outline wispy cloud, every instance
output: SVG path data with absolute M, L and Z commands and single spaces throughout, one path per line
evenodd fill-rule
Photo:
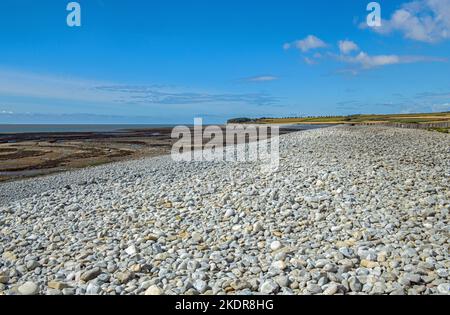
M 370 69 L 389 65 L 402 64 L 422 62 L 442 62 L 446 61 L 446 59 L 423 56 L 401 56 L 393 54 L 391 55 L 370 55 L 364 52 L 361 52 L 355 56 L 341 55 L 337 59 L 345 63 L 353 64 L 358 66 L 362 69 Z
M 310 57 L 304 57 L 303 59 L 306 64 L 311 65 L 317 64 L 317 61 Z
M 67 76 L 42 74 L 5 69 L 0 69 L 0 95 L 12 96 L 29 97 L 44 99 L 64 100 L 73 101 L 102 102 L 109 102 L 113 100 L 109 95 L 96 92 L 93 87 L 97 85 L 107 84 L 106 82 L 83 79 L 75 78 Z
M 283 48 L 286 50 L 293 48 L 297 48 L 303 52 L 307 52 L 314 49 L 324 48 L 328 46 L 327 45 L 324 41 L 317 37 L 313 35 L 309 35 L 305 38 L 300 40 L 296 40 L 292 42 L 283 44 Z
M 107 115 L 87 113 L 69 113 L 65 114 L 51 113 L 41 113 L 37 112 L 27 113 L 0 112 L 0 123 L 17 124 L 37 124 L 35 123 L 44 124 L 102 124 L 106 123 L 115 124 L 146 124 L 157 123 L 161 121 L 159 117 L 124 115 Z M 173 115 L 172 119 L 166 117 L 166 122 L 176 123 L 181 122 L 181 120 L 177 121 L 177 117 Z
M 441 112 L 450 111 L 450 102 L 442 101 L 446 98 L 440 99 L 426 100 L 416 97 L 420 94 L 436 94 L 433 92 L 426 92 L 410 96 L 398 95 L 393 95 L 386 97 L 382 97 L 379 99 L 362 99 L 358 100 L 354 99 L 340 101 L 336 103 L 336 108 L 344 111 L 350 114 L 354 114 L 363 113 L 368 106 L 371 108 L 378 109 L 374 112 L 384 113 L 388 112 L 405 113 L 436 112 Z
M 426 92 L 417 93 L 414 97 L 414 99 L 423 104 L 428 104 L 433 112 L 441 112 L 450 111 L 450 91 L 445 91 L 433 92 L 430 91 Z
M 416 0 L 404 4 L 391 15 L 390 19 L 381 21 L 383 26 L 371 29 L 381 34 L 389 34 L 398 32 L 408 39 L 422 42 L 433 43 L 450 39 L 450 0 Z M 367 28 L 365 24 L 361 24 L 361 28 Z
M 432 108 L 434 112 L 446 112 L 450 111 L 450 102 L 446 103 L 440 104 L 436 104 L 432 105 Z
M 252 82 L 267 82 L 279 80 L 279 77 L 271 75 L 264 75 L 260 76 L 257 76 L 245 78 L 244 77 L 243 81 Z
M 427 100 L 444 99 L 448 99 L 450 102 L 450 91 L 448 92 L 425 92 L 417 93 L 414 97 L 422 100 Z
M 116 96 L 116 101 L 122 103 L 143 104 L 152 105 L 150 104 L 168 105 L 197 104 L 204 104 L 209 103 L 216 104 L 236 103 L 260 106 L 271 106 L 275 105 L 279 102 L 279 98 L 274 97 L 266 93 L 256 93 L 236 94 L 230 93 L 218 94 L 198 92 L 182 92 L 157 89 L 152 86 L 109 85 L 111 86 L 100 86 L 94 87 L 99 91 L 111 93 Z
M 352 41 L 348 40 L 342 40 L 338 42 L 339 49 L 342 54 L 346 54 L 350 53 L 354 51 L 358 51 L 359 49 L 358 45 Z
M 153 84 L 149 85 L 125 85 L 106 82 L 39 74 L 0 70 L 0 96 L 18 97 L 26 97 L 67 101 L 78 101 L 86 103 L 115 103 L 149 105 L 181 105 L 190 104 L 194 105 L 201 104 L 221 105 L 231 103 L 243 105 L 274 106 L 279 102 L 279 98 L 270 95 L 266 93 L 215 93 L 199 91 L 195 89 L 164 85 Z M 263 82 L 275 80 L 274 76 L 253 77 L 253 82 Z

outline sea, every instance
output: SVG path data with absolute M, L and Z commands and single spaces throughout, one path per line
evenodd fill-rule
M 0 124 L 0 134 L 10 134 L 33 133 L 54 133 L 77 132 L 117 132 L 138 129 L 173 128 L 179 125 L 161 124 L 91 124 L 93 125 L 85 124 Z M 328 127 L 328 125 L 306 125 L 299 124 L 295 125 L 284 125 L 280 127 L 284 129 L 305 130 Z M 186 126 L 192 127 L 192 125 L 188 125 Z
M 172 128 L 177 125 L 157 124 L 151 124 L 147 125 L 139 124 L 95 124 L 91 125 L 85 124 L 0 124 L 0 134 L 9 134 L 32 133 L 54 133 L 77 132 L 118 132 L 133 129 L 143 129 L 166 128 Z

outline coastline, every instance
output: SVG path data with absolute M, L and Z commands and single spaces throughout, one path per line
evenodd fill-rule
M 38 176 L 75 169 L 121 161 L 129 159 L 136 159 L 146 156 L 156 156 L 166 154 L 174 141 L 170 138 L 171 128 L 154 128 L 150 129 L 124 130 L 95 132 L 89 131 L 69 132 L 47 132 L 7 134 L 0 134 L 0 181 L 5 181 L 28 177 Z
M 113 125 L 115 129 L 99 131 L 29 132 L 10 134 L 0 134 L 0 182 L 11 181 L 20 179 L 37 177 L 50 174 L 117 162 L 166 155 L 170 153 L 172 146 L 177 140 L 171 138 L 172 127 L 156 127 L 140 129 L 135 125 Z M 280 134 L 304 130 L 298 127 L 280 126 Z M 51 130 L 52 126 L 42 128 Z M 90 127 L 83 126 L 83 130 Z

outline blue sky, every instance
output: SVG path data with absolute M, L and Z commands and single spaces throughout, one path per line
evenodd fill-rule
M 203 117 L 207 123 L 220 123 L 231 117 L 287 116 L 446 111 L 450 110 L 450 0 L 379 1 L 383 20 L 380 28 L 368 28 L 366 21 L 368 0 L 329 1 L 243 0 L 212 1 L 200 0 L 158 0 L 150 1 L 80 0 L 82 26 L 70 28 L 66 23 L 68 0 L 1 0 L 0 8 L 0 123 L 115 123 L 192 123 L 194 117 Z

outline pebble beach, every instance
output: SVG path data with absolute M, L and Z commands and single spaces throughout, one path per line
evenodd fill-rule
M 450 193 L 450 135 L 419 130 L 371 126 L 338 126 L 292 133 L 280 136 L 280 168 L 274 173 L 261 172 L 260 162 L 242 163 L 212 162 L 175 162 L 168 156 L 121 162 L 48 176 L 0 184 L 0 295 L 223 295 L 227 294 L 254 295 L 284 294 L 289 295 L 359 295 L 448 295 L 450 291 L 449 227 Z

